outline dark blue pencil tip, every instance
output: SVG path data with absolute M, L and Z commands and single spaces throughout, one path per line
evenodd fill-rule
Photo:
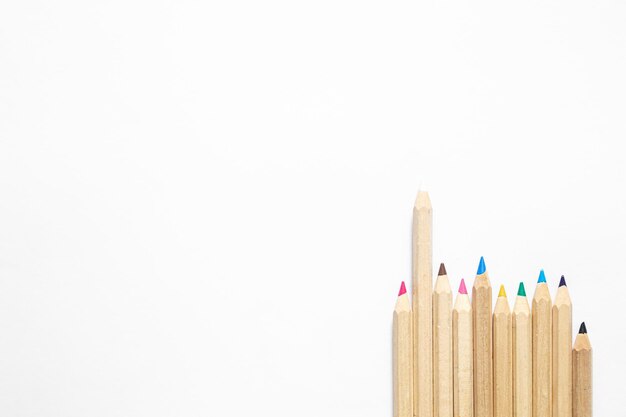
M 559 287 L 563 286 L 567 286 L 564 276 L 562 275 L 560 280 Z
M 545 270 L 541 269 L 538 280 L 538 283 L 546 283 L 546 279 L 545 276 L 544 271 Z
M 486 272 L 486 267 L 485 265 L 484 258 L 481 256 L 477 272 L 477 275 L 480 275 Z
M 587 332 L 586 326 L 584 321 L 583 323 L 582 321 L 579 331 L 580 334 L 586 334 Z

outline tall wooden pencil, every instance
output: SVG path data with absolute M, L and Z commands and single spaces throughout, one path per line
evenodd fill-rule
M 513 417 L 532 417 L 532 329 L 529 305 L 527 299 L 524 284 L 520 282 L 512 316 L 513 372 Z
M 393 316 L 393 395 L 394 417 L 413 417 L 413 357 L 412 316 L 411 307 L 406 290 L 405 283 L 402 282 L 395 308 Z
M 512 417 L 512 354 L 511 313 L 503 284 L 500 289 L 494 310 L 493 317 L 493 345 L 494 393 L 493 397 L 494 407 L 494 415 L 497 417 Z
M 432 350 L 433 345 L 432 336 L 432 209 L 428 193 L 420 191 L 417 196 L 413 211 L 412 250 L 413 308 L 414 348 L 414 415 L 418 417 L 433 417 Z
M 572 417 L 572 306 L 567 285 L 564 277 L 562 275 L 552 308 L 552 388 L 553 392 L 552 407 L 552 417 Z
M 573 417 L 592 417 L 592 350 L 584 321 L 581 325 L 573 346 L 572 360 L 573 366 Z
M 493 409 L 492 338 L 491 312 L 492 306 L 492 289 L 486 269 L 484 259 L 481 257 L 472 292 L 472 305 L 474 332 L 473 337 L 474 353 L 474 416 L 479 417 L 493 417 Z
M 454 417 L 473 417 L 473 341 L 472 312 L 471 303 L 469 298 L 464 280 L 462 278 L 455 302 L 453 312 L 453 351 L 454 395 Z
M 532 401 L 533 417 L 550 417 L 552 414 L 552 381 L 551 377 L 552 365 L 552 343 L 551 339 L 552 333 L 552 314 L 551 312 L 552 304 L 548 287 L 546 283 L 545 275 L 543 270 L 541 270 L 535 292 L 532 304 L 532 332 L 533 336 L 532 355 L 533 381 L 533 397 Z
M 441 263 L 434 289 L 433 296 L 433 385 L 434 405 L 433 409 L 435 417 L 453 417 L 453 368 L 452 315 L 452 294 L 445 266 Z

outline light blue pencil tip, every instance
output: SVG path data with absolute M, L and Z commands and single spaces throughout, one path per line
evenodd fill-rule
M 538 283 L 546 283 L 546 279 L 545 276 L 544 271 L 545 270 L 541 269 L 538 280 Z
M 486 267 L 485 265 L 484 258 L 481 256 L 477 272 L 477 275 L 480 275 L 486 272 Z

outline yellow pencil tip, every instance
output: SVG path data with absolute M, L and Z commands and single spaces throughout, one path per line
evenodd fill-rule
M 506 293 L 505 290 L 504 285 L 501 285 L 499 292 L 498 297 L 506 297 Z

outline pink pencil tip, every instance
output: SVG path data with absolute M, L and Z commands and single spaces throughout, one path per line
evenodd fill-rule
M 400 296 L 406 293 L 407 292 L 406 289 L 405 283 L 406 282 L 402 281 L 400 289 L 398 296 Z
M 467 291 L 466 286 L 464 280 L 465 279 L 462 279 L 459 288 L 459 293 L 462 294 L 467 294 Z

